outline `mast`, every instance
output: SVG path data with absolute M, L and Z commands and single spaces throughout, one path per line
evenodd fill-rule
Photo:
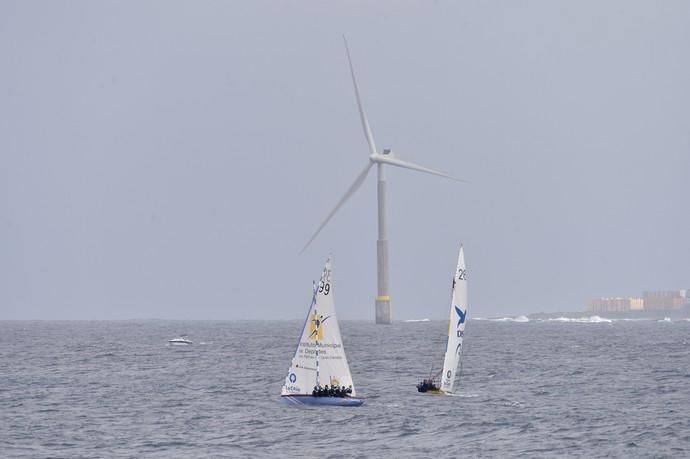
M 316 337 L 315 341 L 316 349 L 315 359 L 316 377 L 316 386 L 319 386 L 319 379 L 320 375 L 319 370 L 319 348 L 318 331 L 318 327 L 316 330 Z M 319 320 L 318 311 L 318 304 L 315 300 L 314 309 L 314 320 Z M 318 325 L 320 328 L 321 324 L 319 321 Z

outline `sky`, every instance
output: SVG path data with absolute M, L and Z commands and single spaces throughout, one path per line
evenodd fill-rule
M 467 184 L 402 169 L 387 169 L 393 319 L 446 318 L 458 248 L 465 244 L 471 318 L 586 309 L 590 299 L 602 296 L 640 296 L 643 290 L 690 288 L 690 59 L 690 1 L 382 1 L 378 2 L 190 1 L 0 1 L 0 319 L 302 319 L 310 303 L 312 280 L 318 278 L 327 255 L 333 255 L 333 287 L 339 318 L 373 320 L 376 289 L 376 186 L 374 173 L 303 254 L 299 251 L 367 162 L 368 150 L 358 116 L 342 36 L 347 35 L 364 104 L 378 148 L 391 148 L 400 157 L 465 179 Z

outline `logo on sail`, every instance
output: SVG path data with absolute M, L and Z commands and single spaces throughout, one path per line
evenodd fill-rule
M 462 338 L 464 334 L 464 333 L 460 328 L 461 325 L 464 324 L 466 317 L 466 311 L 462 311 L 458 306 L 454 306 L 456 312 L 458 316 L 458 321 L 456 327 L 456 334 L 457 338 Z
M 319 340 L 323 340 L 323 325 L 330 316 L 324 318 L 322 314 L 318 316 L 315 312 L 311 317 L 310 322 L 310 333 L 308 337 L 310 339 Z
M 465 312 L 461 310 L 458 306 L 455 306 L 455 310 L 458 315 L 458 317 L 459 319 L 456 327 L 458 327 L 465 322 L 466 314 L 466 310 Z

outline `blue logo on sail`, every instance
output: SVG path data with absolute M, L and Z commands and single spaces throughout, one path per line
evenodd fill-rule
M 464 312 L 457 306 L 455 306 L 455 310 L 458 315 L 459 319 L 456 327 L 461 327 L 459 326 L 465 322 L 466 315 L 466 312 Z

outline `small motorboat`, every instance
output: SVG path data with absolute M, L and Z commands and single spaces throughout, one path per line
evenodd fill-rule
M 185 336 L 184 336 L 168 340 L 169 345 L 190 345 L 194 343 Z

